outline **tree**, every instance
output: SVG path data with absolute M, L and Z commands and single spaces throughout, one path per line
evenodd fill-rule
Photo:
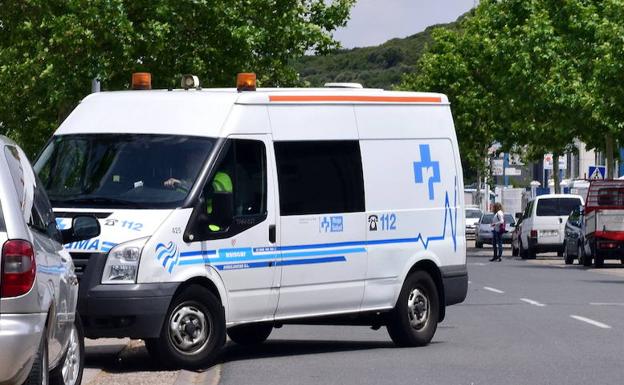
M 330 3 L 320 0 L 243 0 L 237 1 L 213 0 L 0 0 L 0 122 L 0 132 L 15 138 L 32 155 L 38 150 L 52 131 L 90 90 L 90 80 L 95 77 L 100 79 L 105 90 L 128 89 L 131 72 L 142 70 L 152 72 L 154 88 L 177 87 L 181 74 L 192 73 L 200 77 L 203 86 L 232 86 L 237 72 L 252 71 L 257 73 L 262 85 L 292 85 L 298 82 L 297 74 L 291 64 L 292 60 L 310 51 L 323 53 L 339 45 L 331 36 L 334 29 L 345 24 L 354 0 L 335 0 Z
M 466 33 L 466 28 L 470 18 L 461 21 L 458 31 L 441 28 L 434 30 L 433 35 L 434 42 L 417 63 L 417 73 L 405 75 L 399 89 L 440 92 L 448 95 L 452 107 L 464 169 L 470 173 L 473 169 L 479 182 L 487 167 L 486 160 L 489 149 L 495 140 L 495 133 L 502 130 L 502 122 L 497 118 L 494 107 L 498 99 L 494 92 L 495 88 L 491 84 L 492 79 L 488 70 L 488 64 L 494 52 L 490 41 L 477 34 Z

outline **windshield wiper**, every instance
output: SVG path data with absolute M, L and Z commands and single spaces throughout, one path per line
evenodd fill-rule
M 138 202 L 120 199 L 116 198 L 104 197 L 93 196 L 91 197 L 74 198 L 60 199 L 52 199 L 53 204 L 61 203 L 62 204 L 66 204 L 70 203 L 77 204 L 86 204 L 107 205 L 127 207 L 131 206 L 134 207 L 140 207 L 143 205 Z

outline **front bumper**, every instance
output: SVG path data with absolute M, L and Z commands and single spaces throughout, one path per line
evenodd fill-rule
M 120 338 L 127 337 L 139 339 L 154 338 L 159 336 L 168 309 L 179 283 L 160 283 L 105 285 L 100 283 L 102 274 L 106 260 L 106 254 L 91 255 L 80 278 L 78 308 L 87 338 Z
M 40 344 L 47 316 L 45 313 L 36 313 L 34 314 L 0 314 L 0 385 L 9 384 L 19 384 L 24 382 L 30 371 L 35 356 Z

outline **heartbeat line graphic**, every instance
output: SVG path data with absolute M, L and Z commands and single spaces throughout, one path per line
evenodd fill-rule
M 454 251 L 457 251 L 457 177 L 455 177 L 454 196 L 454 213 L 450 203 L 448 190 L 445 194 L 444 219 L 444 223 L 443 230 L 441 235 L 424 238 L 421 232 L 416 238 L 416 240 L 421 242 L 424 248 L 427 249 L 431 241 L 438 241 L 445 240 L 447 231 L 447 223 L 450 227 L 452 240 L 453 240 Z

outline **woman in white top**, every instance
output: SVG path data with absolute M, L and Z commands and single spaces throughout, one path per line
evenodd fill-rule
M 493 211 L 494 215 L 492 221 L 492 229 L 493 237 L 492 242 L 494 254 L 493 257 L 490 261 L 501 261 L 502 253 L 503 252 L 502 245 L 502 237 L 505 230 L 504 214 L 502 210 L 502 205 L 499 203 L 495 203 L 493 207 Z

